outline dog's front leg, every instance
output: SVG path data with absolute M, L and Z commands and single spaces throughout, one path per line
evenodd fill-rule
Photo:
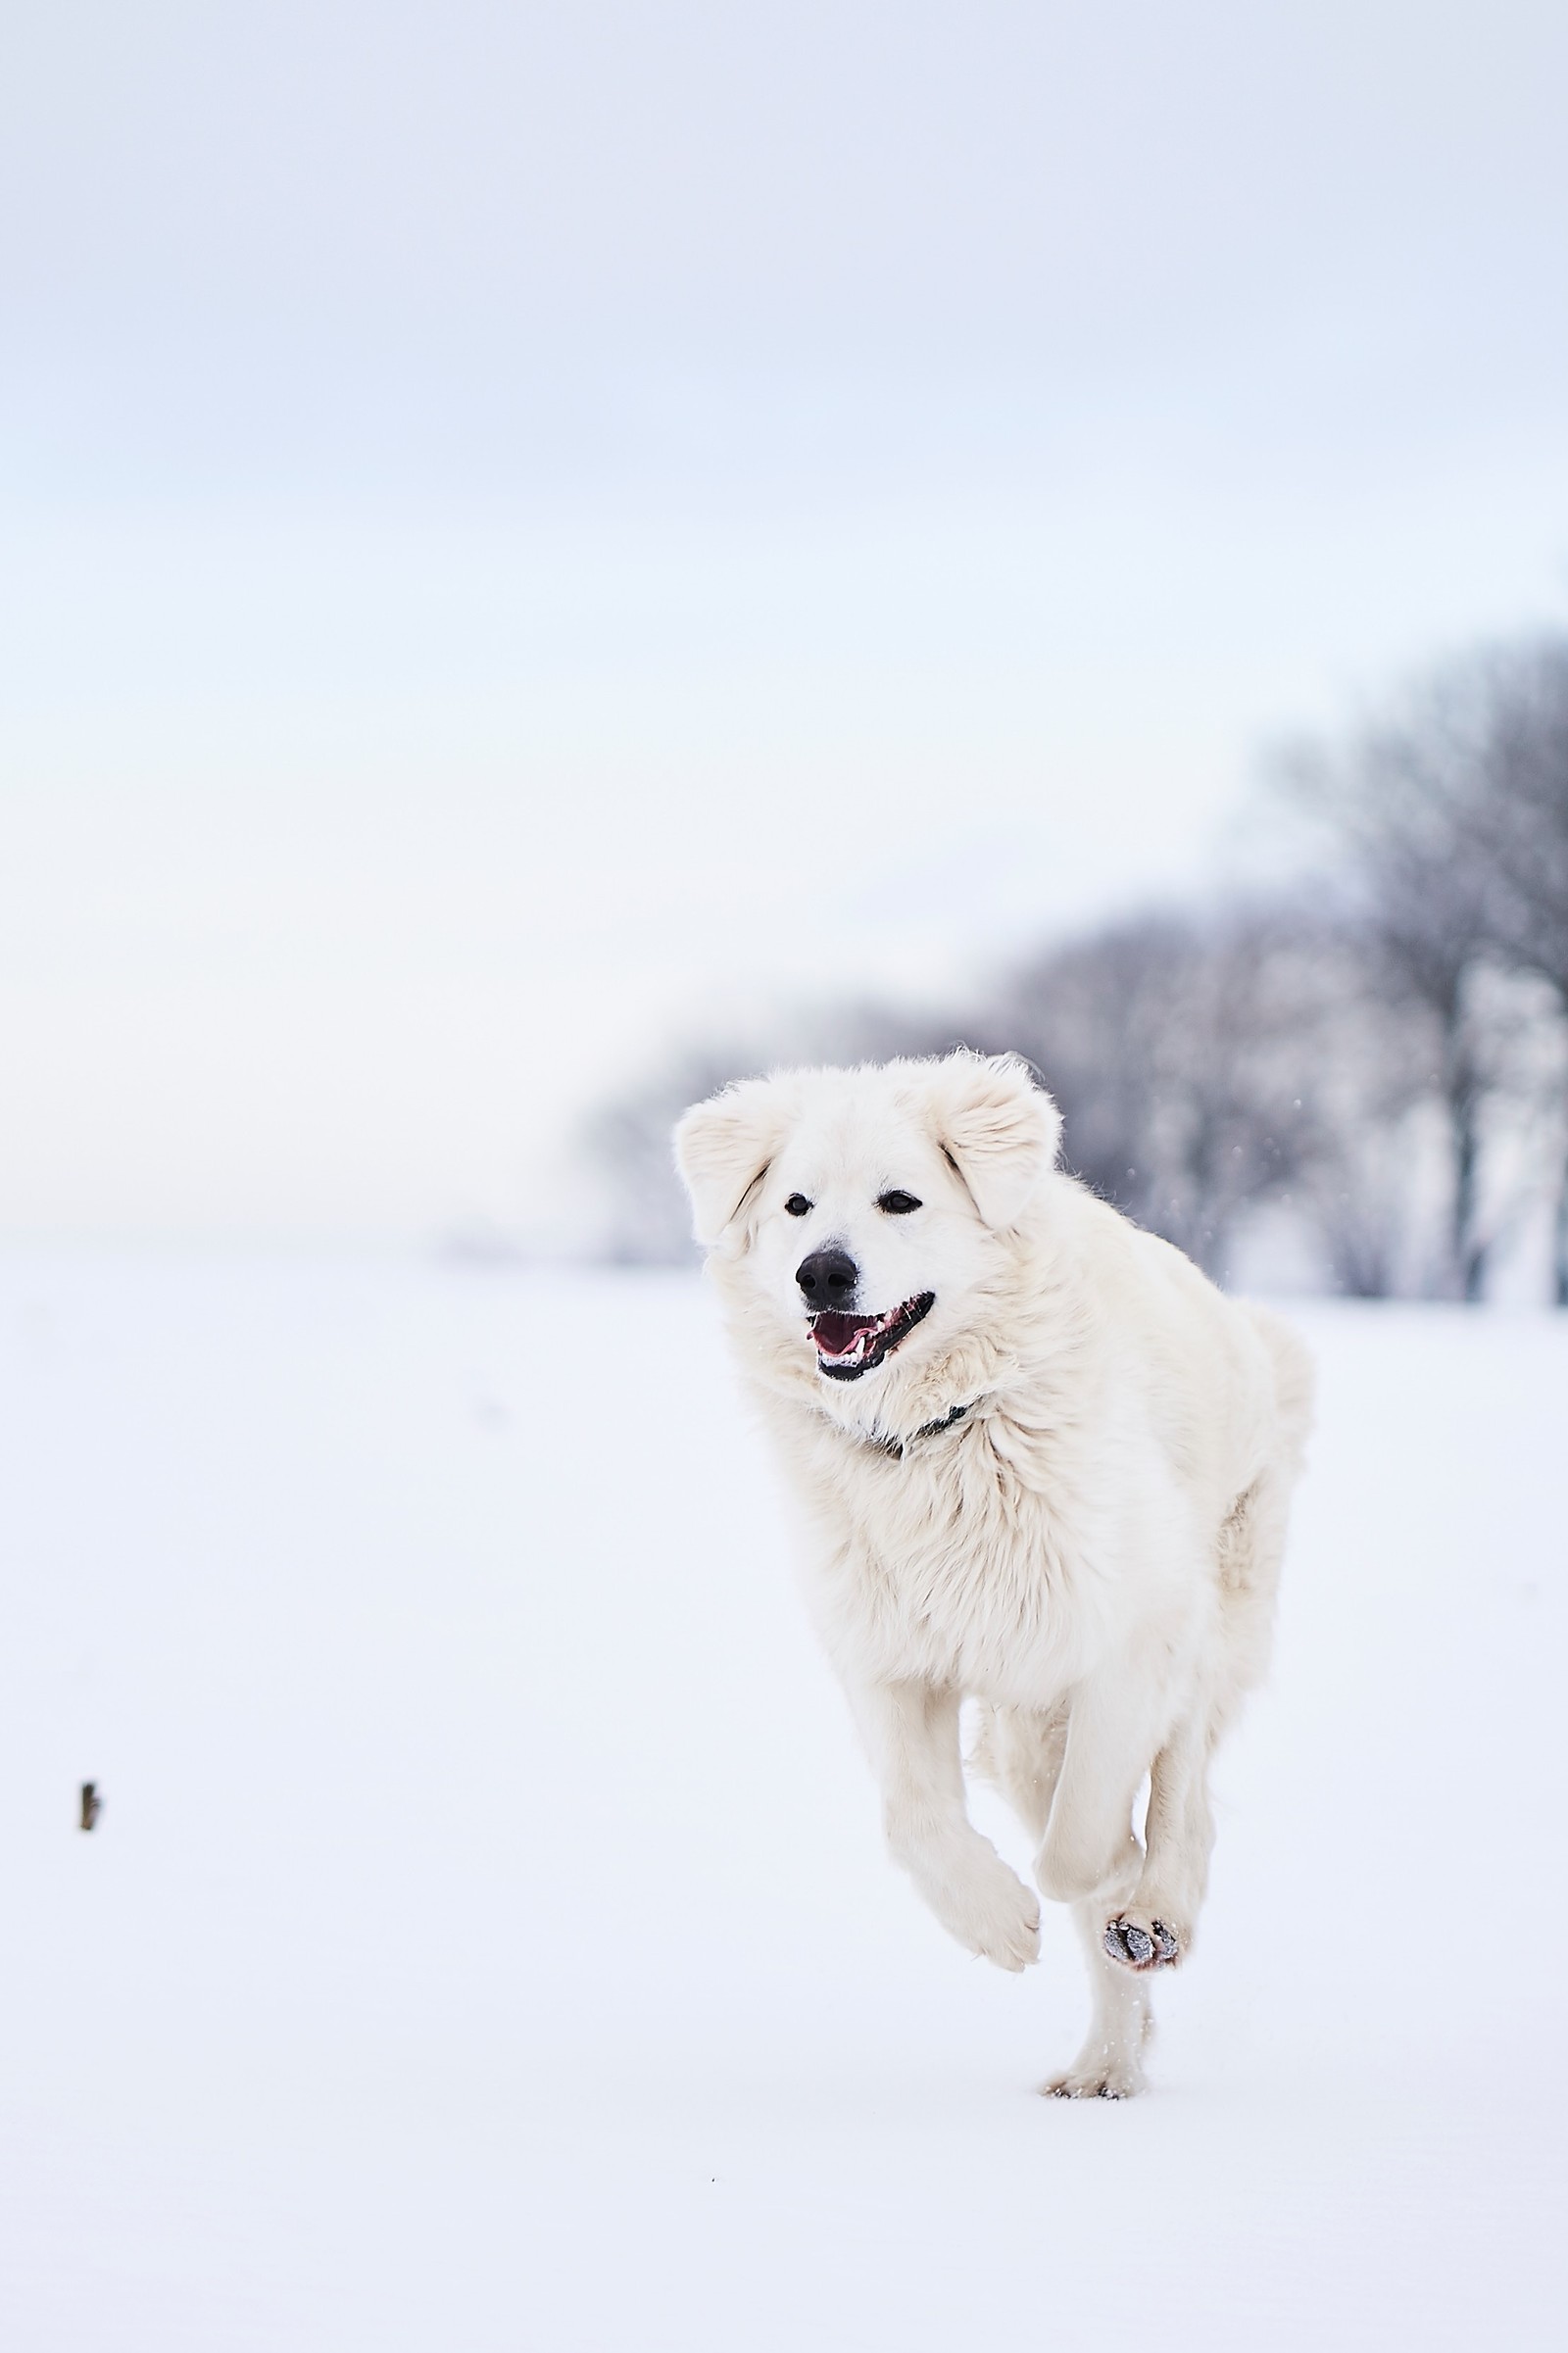
M 1035 1880 L 1044 1893 L 1058 1901 L 1077 1902 L 1098 1894 L 1129 1892 L 1144 1859 L 1131 1826 L 1132 1807 L 1140 1785 L 1158 1746 L 1164 1703 L 1160 1683 L 1135 1659 L 1119 1658 L 1078 1686 L 1071 1696 L 1065 1751 L 1046 1833 L 1035 1861 Z
M 967 1819 L 958 1734 L 959 1693 L 914 1681 L 852 1687 L 850 1697 L 881 1788 L 887 1839 L 895 1858 L 907 1870 L 930 1909 L 960 1942 L 1004 1968 L 1017 1972 L 1039 1957 L 1039 1903 Z
M 1103 1928 L 1105 1953 L 1122 1967 L 1141 1973 L 1177 1963 L 1190 1949 L 1205 1888 L 1213 1830 L 1206 1785 L 1211 1737 L 1206 1719 L 1199 1714 L 1175 1729 L 1152 1766 L 1144 1866 L 1137 1887 Z

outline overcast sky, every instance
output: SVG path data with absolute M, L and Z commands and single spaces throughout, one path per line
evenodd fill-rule
M 11 1233 L 419 1237 L 479 1214 L 537 1230 L 560 1211 L 560 1138 L 573 1111 L 686 1023 L 738 1021 L 777 991 L 946 990 L 1013 943 L 1216 874 L 1259 746 L 1275 733 L 1333 723 L 1445 647 L 1568 614 L 1568 13 L 1559 5 L 209 5 L 62 0 L 9 17 L 0 50 L 1 579 L 0 1221 Z

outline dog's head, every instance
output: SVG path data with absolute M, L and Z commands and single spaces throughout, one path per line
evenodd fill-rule
M 675 1132 L 676 1162 L 691 1196 L 697 1237 L 721 1263 L 746 1315 L 762 1319 L 825 1384 L 883 1383 L 969 1336 L 1013 1259 L 1016 1232 L 1056 1153 L 1061 1121 L 1019 1058 L 959 1053 L 941 1059 L 897 1061 L 875 1067 L 796 1071 L 737 1084 L 687 1112 Z

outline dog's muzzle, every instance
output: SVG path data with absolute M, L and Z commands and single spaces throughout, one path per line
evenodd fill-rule
M 809 1329 L 817 1349 L 819 1372 L 830 1378 L 843 1381 L 855 1380 L 879 1366 L 935 1305 L 935 1295 L 929 1292 L 915 1296 L 879 1317 L 843 1310 L 825 1309 L 809 1317 Z

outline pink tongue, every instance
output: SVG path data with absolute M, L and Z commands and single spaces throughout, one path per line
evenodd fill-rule
M 834 1311 L 823 1311 L 815 1316 L 812 1327 L 813 1337 L 821 1352 L 836 1355 L 846 1352 L 853 1344 L 856 1335 L 860 1331 L 870 1332 L 876 1328 L 878 1319 Z

